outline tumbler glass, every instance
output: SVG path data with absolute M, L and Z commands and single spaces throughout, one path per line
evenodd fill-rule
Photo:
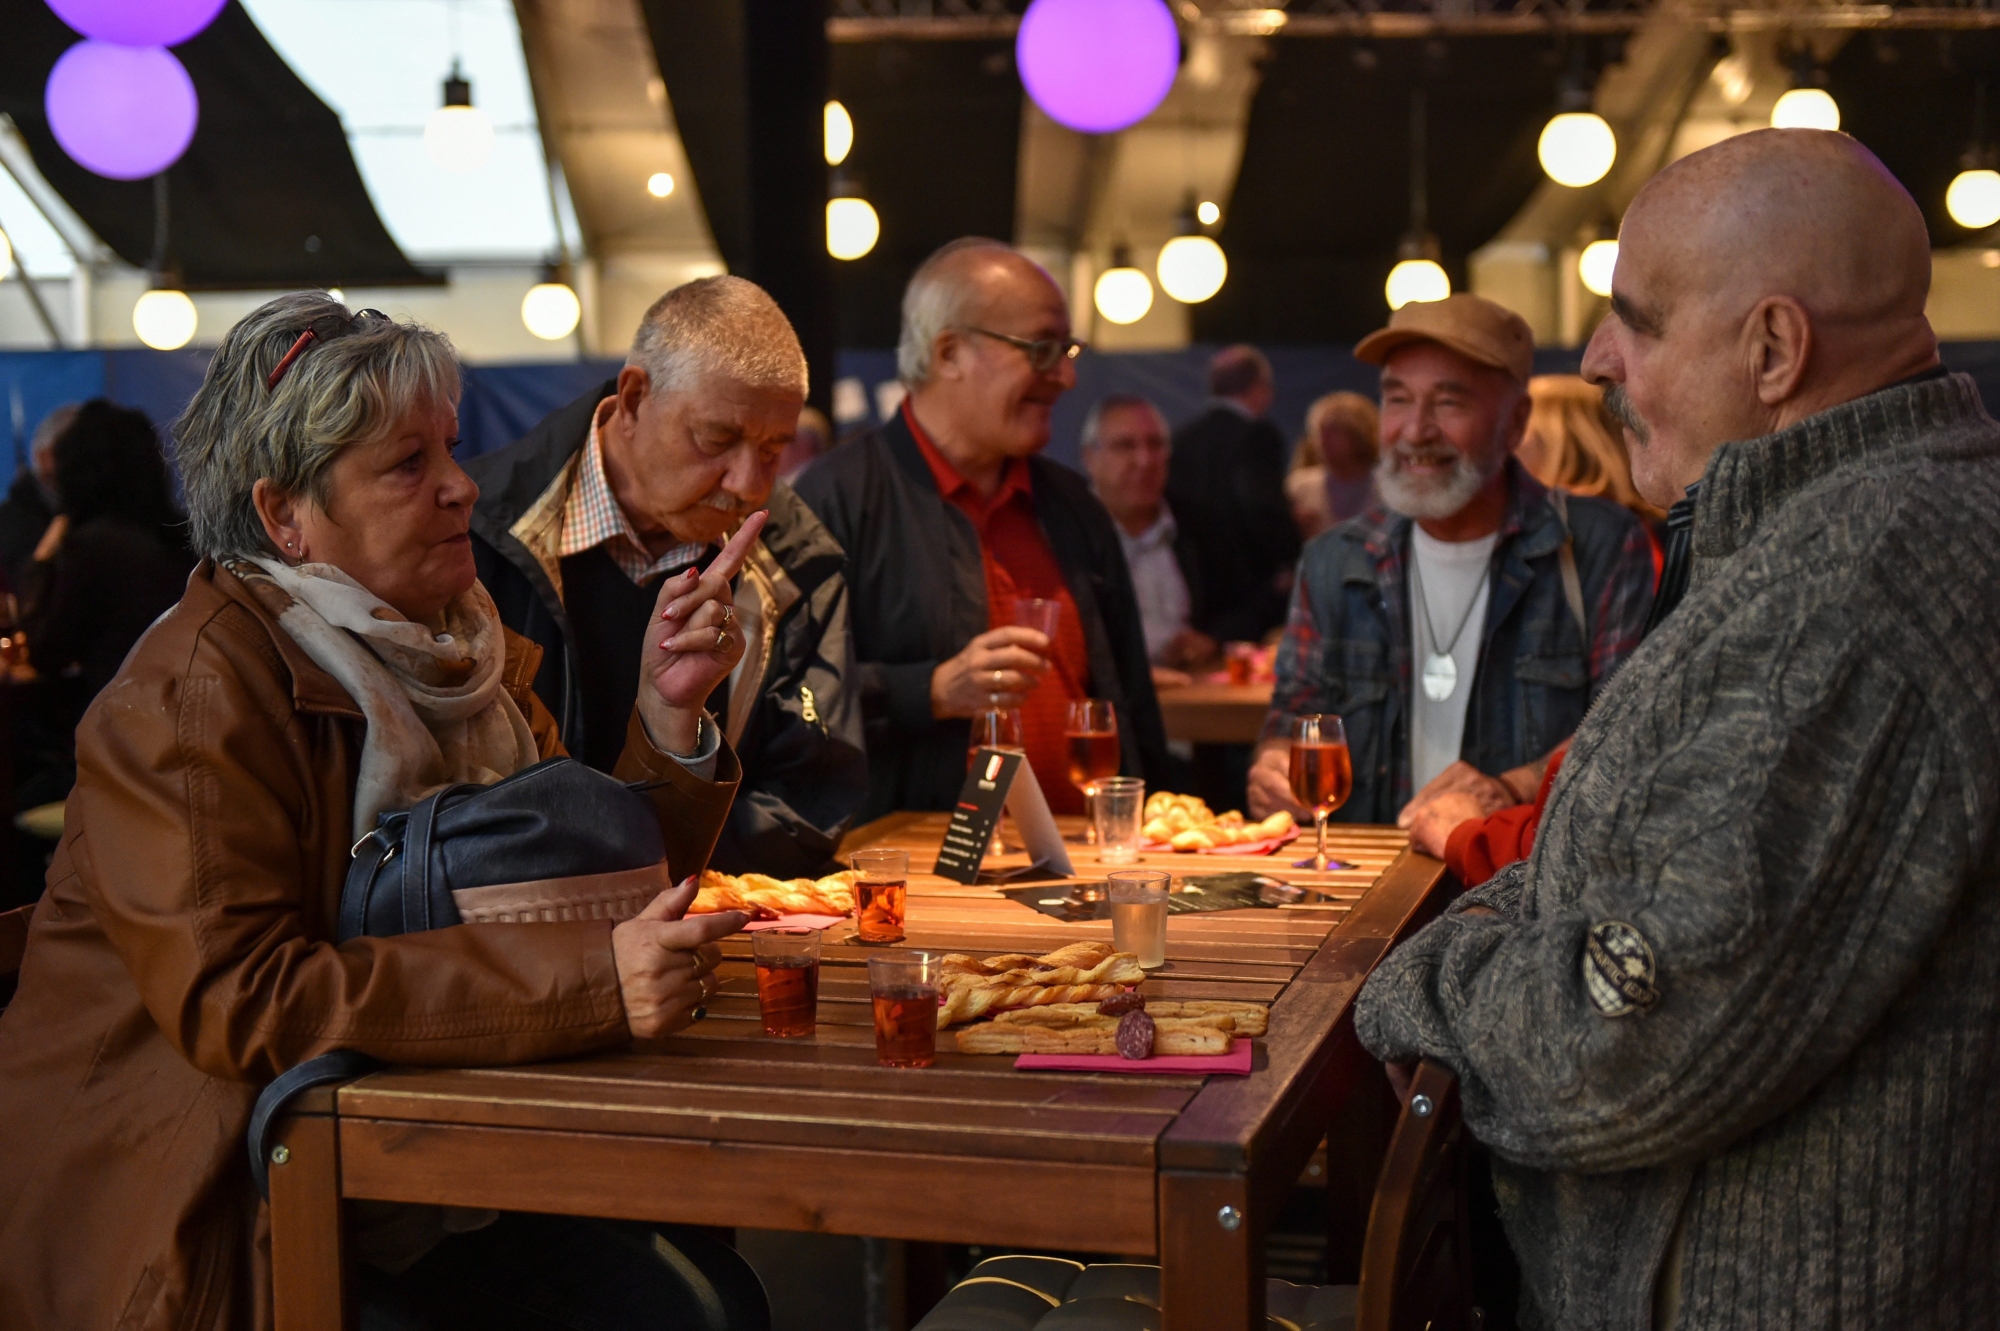
M 1086 829 L 1085 844 L 1095 844 L 1095 826 L 1091 811 L 1101 781 L 1118 774 L 1121 758 L 1120 742 L 1115 707 L 1109 700 L 1085 699 L 1070 702 L 1067 709 L 1065 733 L 1068 749 L 1068 778 L 1085 797 Z
M 856 902 L 856 935 L 860 941 L 872 943 L 896 942 L 904 937 L 904 930 L 909 857 L 907 851 L 890 849 L 869 849 L 855 852 L 851 857 L 852 866 L 860 875 L 855 884 Z
M 761 1019 L 766 1035 L 786 1038 L 811 1037 L 815 1032 L 816 1005 L 822 937 L 822 930 L 803 928 L 771 928 L 751 932 Z
M 1118 951 L 1136 953 L 1142 968 L 1156 968 L 1165 964 L 1166 926 L 1171 876 L 1163 870 L 1116 870 L 1107 875 L 1108 892 L 1112 913 L 1114 944 Z
M 922 1068 L 934 1063 L 939 1001 L 937 958 L 926 952 L 900 950 L 868 958 L 868 970 L 878 1061 L 884 1066 Z
M 1094 805 L 1094 816 L 1098 839 L 1100 862 L 1108 864 L 1129 864 L 1137 860 L 1145 792 L 1143 779 L 1120 776 L 1109 778 L 1100 783 Z

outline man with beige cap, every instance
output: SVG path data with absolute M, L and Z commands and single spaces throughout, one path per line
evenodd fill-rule
M 1358 359 L 1381 366 L 1381 450 L 1375 481 L 1382 505 L 1317 537 L 1302 555 L 1277 670 L 1273 705 L 1250 776 L 1249 803 L 1259 817 L 1281 808 L 1304 816 L 1288 785 L 1287 717 L 1304 712 L 1342 716 L 1354 765 L 1353 795 L 1334 817 L 1354 822 L 1393 823 L 1416 792 L 1465 791 L 1487 810 L 1532 799 L 1550 751 L 1569 736 L 1606 680 L 1638 643 L 1652 599 L 1650 543 L 1634 517 L 1608 501 L 1552 495 L 1512 459 L 1528 420 L 1533 337 L 1520 317 L 1481 297 L 1458 293 L 1442 301 L 1407 304 L 1355 348 Z

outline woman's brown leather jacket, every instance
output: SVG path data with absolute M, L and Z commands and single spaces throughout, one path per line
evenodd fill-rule
M 281 1071 L 337 1046 L 408 1064 L 498 1065 L 570 1055 L 624 1041 L 627 1031 L 607 922 L 466 927 L 334 945 L 335 916 L 351 847 L 351 800 L 364 730 L 360 711 L 230 572 L 203 563 L 179 604 L 146 634 L 77 730 L 78 782 L 31 931 L 17 997 L 0 1020 L 0 1326 L 13 1331 L 201 1331 L 270 1325 L 267 1218 L 250 1184 L 244 1133 L 258 1088 Z M 726 746 L 711 785 L 650 748 L 635 721 L 617 775 L 666 783 L 656 793 L 673 869 L 681 875 L 703 866 L 731 801 L 739 770 Z M 562 752 L 551 718 L 530 692 L 539 650 L 510 634 L 506 681 L 548 756 Z

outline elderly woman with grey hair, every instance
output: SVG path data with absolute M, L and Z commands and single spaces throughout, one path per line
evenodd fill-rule
M 477 489 L 453 460 L 459 375 L 446 338 L 312 293 L 274 299 L 228 333 L 175 434 L 199 563 L 180 602 L 149 630 L 82 720 L 68 824 L 32 924 L 17 996 L 0 1021 L 0 1326 L 231 1328 L 269 1325 L 268 1229 L 249 1179 L 243 1134 L 261 1084 L 334 1047 L 406 1064 L 493 1065 L 570 1055 L 684 1027 L 715 984 L 716 939 L 742 926 L 737 913 L 683 919 L 694 885 L 663 893 L 635 920 L 473 926 L 336 943 L 336 913 L 353 842 L 377 820 L 450 782 L 488 783 L 562 751 L 552 720 L 530 691 L 537 650 L 501 627 L 476 576 L 466 530 Z M 713 1238 L 685 1233 L 670 1261 L 655 1235 L 592 1221 L 384 1206 L 349 1213 L 367 1326 L 761 1327 L 768 1320 L 754 1274 Z M 729 578 L 760 525 L 754 517 L 705 574 L 692 569 L 662 587 L 619 776 L 649 789 L 676 874 L 700 870 L 730 803 L 738 767 L 701 705 L 743 651 L 730 632 Z

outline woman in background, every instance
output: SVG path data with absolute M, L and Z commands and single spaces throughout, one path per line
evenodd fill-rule
M 1666 514 L 1643 499 L 1634 485 L 1622 429 L 1604 410 L 1601 390 L 1576 375 L 1541 375 L 1530 379 L 1531 417 L 1516 457 L 1542 484 L 1581 496 L 1601 496 L 1619 503 L 1640 518 L 1652 541 L 1656 579 L 1662 562 L 1662 525 Z
M 1297 446 L 1285 484 L 1286 494 L 1303 539 L 1308 540 L 1332 526 L 1364 511 L 1375 503 L 1373 472 L 1378 456 L 1378 414 L 1374 403 L 1361 394 L 1341 391 L 1321 396 L 1308 409 L 1305 431 Z

